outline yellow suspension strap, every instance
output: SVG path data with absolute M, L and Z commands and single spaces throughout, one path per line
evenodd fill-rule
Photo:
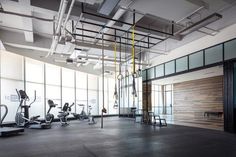
M 117 83 L 116 78 L 117 80 L 116 76 L 117 78 L 117 67 L 116 69 L 117 61 L 117 56 L 116 58 L 117 54 L 116 56 L 117 52 L 116 47 L 116 42 L 115 40 L 114 47 L 114 52 L 115 66 L 115 78 L 114 76 L 115 80 L 115 84 L 114 95 L 113 96 L 115 100 L 113 108 L 118 108 L 118 102 L 117 104 L 118 96 L 117 87 Z
M 135 67 L 135 41 L 134 43 L 135 39 L 135 24 L 132 28 L 132 55 L 133 69 L 133 75 L 132 73 L 133 79 L 133 92 L 132 93 L 134 97 L 132 98 L 137 97 L 137 94 L 135 84 L 136 84 L 135 81 L 136 74 Z

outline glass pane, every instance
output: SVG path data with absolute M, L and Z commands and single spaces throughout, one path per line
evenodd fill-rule
M 103 81 L 102 77 L 99 77 L 99 90 L 103 90 L 103 82 L 102 79 Z M 104 90 L 107 91 L 108 89 L 108 85 L 107 87 L 108 81 L 108 79 L 106 78 L 104 78 Z
M 108 91 L 109 96 L 108 98 L 109 100 L 109 104 L 108 102 L 109 106 L 109 114 L 117 114 L 118 108 L 114 108 L 115 98 L 114 99 L 115 85 L 115 79 L 111 78 L 109 78 L 108 80 L 109 86 L 108 84 L 108 89 L 109 93 Z M 119 93 L 118 89 L 119 91 L 118 84 L 118 80 L 116 80 L 117 82 L 116 81 L 117 87 L 117 92 Z M 117 102 L 118 104 L 118 99 Z
M 87 74 L 85 73 L 76 71 L 76 88 L 83 89 L 87 89 Z
M 191 69 L 203 66 L 203 51 L 202 51 L 195 53 L 191 55 L 189 55 L 189 69 Z
M 142 73 L 142 78 L 144 82 L 146 80 L 146 76 L 147 70 L 143 70 Z
M 183 71 L 188 70 L 188 61 L 187 56 L 182 58 L 176 59 L 176 72 L 180 72 Z
M 23 57 L 15 54 L 6 52 L 4 51 L 5 52 L 1 52 L 1 76 L 5 78 L 9 78 L 19 80 L 23 80 L 24 78 L 24 62 Z
M 170 61 L 172 62 L 165 63 L 165 75 L 167 75 L 175 73 L 175 61 Z
M 233 41 L 226 42 L 224 45 L 224 59 L 227 60 L 231 59 L 236 58 L 236 40 L 231 40 Z
M 47 103 L 47 102 L 49 99 L 54 101 L 55 105 L 56 103 L 57 105 L 58 106 L 52 109 L 50 113 L 54 114 L 55 117 L 57 117 L 59 111 L 61 111 L 61 109 L 57 107 L 62 107 L 61 106 L 61 95 L 60 97 L 61 93 L 60 95 L 61 91 L 60 86 L 58 86 L 46 85 L 46 103 Z M 46 110 L 48 110 L 49 106 L 48 108 L 48 104 L 47 104 L 46 105 Z
M 92 110 L 91 108 L 91 114 L 94 115 L 99 115 L 98 108 L 99 110 L 98 105 L 98 99 L 97 101 L 98 97 L 98 92 L 93 90 L 88 90 L 88 105 L 91 106 Z
M 98 77 L 96 75 L 92 75 L 88 74 L 88 89 L 97 90 L 98 86 L 98 82 L 97 84 L 98 80 L 97 81 Z
M 76 109 L 76 113 L 81 113 L 81 111 L 83 107 L 79 106 L 81 104 L 85 105 L 84 106 L 84 110 L 87 114 L 87 90 L 85 89 L 76 89 L 76 104 L 77 102 Z
M 69 103 L 69 105 L 70 105 L 75 102 L 75 92 L 74 88 L 64 87 L 62 87 L 62 104 L 64 105 L 65 103 Z M 75 113 L 75 106 L 73 106 L 71 112 L 74 113 Z
M 25 67 L 26 66 L 25 68 L 26 72 L 26 81 L 39 83 L 43 83 L 44 81 L 44 64 L 43 62 L 39 62 L 39 61 L 27 58 L 26 57 Z
M 74 81 L 74 71 L 69 69 L 63 68 L 62 69 L 62 86 L 67 87 L 74 87 L 75 82 Z
M 223 61 L 223 45 L 221 44 L 222 45 L 218 45 L 205 50 L 205 64 L 207 65 Z
M 16 81 L 5 79 L 1 79 L 1 103 L 7 105 L 8 109 L 8 113 L 4 121 L 5 122 L 14 122 L 15 120 L 15 116 L 17 109 L 19 105 L 18 97 L 15 89 L 21 90 L 19 89 L 24 89 L 24 86 L 23 81 Z
M 103 107 L 103 95 L 102 91 L 99 91 L 99 114 L 101 114 L 101 111 Z M 106 109 L 109 114 L 108 100 L 108 93 L 106 90 L 104 93 L 104 106 Z
M 26 92 L 30 99 L 29 103 L 30 101 L 31 103 L 34 99 L 34 95 L 35 97 L 34 93 L 36 90 L 36 100 L 31 106 L 29 110 L 29 117 L 36 116 L 38 116 L 39 114 L 40 118 L 38 119 L 44 119 L 45 117 L 44 118 L 45 113 L 44 111 L 45 107 L 44 102 L 44 86 L 43 84 L 31 83 L 26 83 Z
M 156 76 L 155 75 L 154 67 L 153 67 L 147 70 L 147 79 L 152 79 Z
M 46 84 L 55 85 L 59 85 L 61 84 L 60 77 L 61 79 L 60 75 L 61 77 L 60 72 L 60 67 L 49 64 L 46 64 Z
M 156 74 L 156 77 L 159 77 L 164 76 L 164 64 L 160 65 L 155 67 Z
M 166 92 L 166 114 L 172 114 L 172 93 L 173 92 L 170 91 Z

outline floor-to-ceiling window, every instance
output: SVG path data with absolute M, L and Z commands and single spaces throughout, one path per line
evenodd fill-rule
M 173 86 L 171 85 L 162 85 L 154 84 L 153 82 L 152 87 L 152 97 L 151 95 L 152 101 L 152 112 L 154 112 L 156 114 L 172 114 L 172 103 L 173 97 L 172 99 L 173 91 Z
M 98 99 L 98 77 L 94 75 L 88 74 L 88 106 L 90 106 L 91 110 L 91 114 L 93 115 L 97 115 L 99 114 L 98 110 L 99 112 Z
M 87 74 L 82 72 L 78 72 L 77 70 L 76 75 L 76 113 L 81 113 L 82 109 L 83 110 L 87 112 L 87 104 L 88 106 L 87 98 L 88 100 L 87 95 Z
M 3 51 L 1 51 L 1 104 L 3 104 L 7 105 L 8 109 L 8 114 L 5 119 L 5 123 L 7 121 L 14 121 L 16 112 L 19 105 L 18 97 L 16 91 L 16 89 L 24 89 L 24 58 L 21 56 Z
M 69 103 L 69 105 L 72 105 L 72 103 L 75 103 L 75 77 L 74 73 L 75 74 L 73 70 L 68 69 L 64 68 L 60 69 L 62 70 L 62 104 L 64 105 L 65 103 Z M 71 112 L 75 113 L 75 104 L 72 108 L 71 106 Z
M 101 114 L 102 104 L 103 106 L 102 97 L 103 88 L 102 85 L 102 80 L 100 76 L 85 73 L 49 64 L 25 57 L 4 51 L 1 51 L 1 103 L 8 105 L 9 111 L 5 121 L 14 121 L 16 112 L 19 102 L 17 94 L 15 89 L 22 89 L 26 91 L 30 99 L 28 103 L 34 100 L 34 91 L 36 91 L 36 99 L 29 110 L 30 116 L 40 115 L 41 118 L 44 118 L 46 113 L 49 108 L 47 101 L 50 99 L 59 106 L 52 108 L 51 112 L 56 118 L 62 106 L 66 103 L 70 104 L 74 103 L 77 104 L 73 106 L 71 112 L 80 113 L 83 108 L 86 113 L 88 113 L 88 106 L 92 107 L 91 114 L 93 115 L 97 115 Z M 105 77 L 104 84 L 105 100 L 104 104 L 108 114 L 118 114 L 119 109 L 114 108 L 114 78 L 110 76 Z
M 28 58 L 25 58 L 25 75 L 26 85 L 25 83 L 26 92 L 29 97 L 31 102 L 35 99 L 35 101 L 31 106 L 29 111 L 29 115 L 30 117 L 35 116 L 40 116 L 40 118 L 44 118 L 45 113 L 44 98 L 44 63 L 39 61 Z
M 52 109 L 51 112 L 52 114 L 57 115 L 60 110 L 61 104 L 62 106 L 61 97 L 61 68 L 57 66 L 49 64 L 45 64 L 45 80 L 46 104 L 46 110 L 48 110 L 49 106 L 48 107 L 47 101 L 50 99 L 54 101 L 54 103 L 58 105 L 57 107 Z

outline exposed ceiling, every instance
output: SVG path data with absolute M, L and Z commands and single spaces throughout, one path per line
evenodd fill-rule
M 97 74 L 101 73 L 92 67 L 98 63 L 101 63 L 101 38 L 101 31 L 110 35 L 104 35 L 105 51 L 104 51 L 107 63 L 105 68 L 109 70 L 114 70 L 114 61 L 114 35 L 121 36 L 121 42 L 124 43 L 121 47 L 122 55 L 122 61 L 131 58 L 131 33 L 128 35 L 118 29 L 131 31 L 131 26 L 117 22 L 113 22 L 105 18 L 101 18 L 87 14 L 82 14 L 82 2 L 85 2 L 84 7 L 84 11 L 94 14 L 103 16 L 133 24 L 133 15 L 132 10 L 136 10 L 135 21 L 137 25 L 157 30 L 163 32 L 172 33 L 171 22 L 175 22 L 174 32 L 178 32 L 179 30 L 187 27 L 216 12 L 224 16 L 223 18 L 207 26 L 207 28 L 203 28 L 185 36 L 172 36 L 157 32 L 139 28 L 137 27 L 135 33 L 143 34 L 145 36 L 135 35 L 135 43 L 137 46 L 148 47 L 148 40 L 147 35 L 152 36 L 149 40 L 151 49 L 136 47 L 136 54 L 142 51 L 142 55 L 137 55 L 137 60 L 141 58 L 143 66 L 149 64 L 148 59 L 165 54 L 174 49 L 192 41 L 200 38 L 206 35 L 213 35 L 222 29 L 232 24 L 236 23 L 236 11 L 235 0 L 142 0 L 120 0 L 108 16 L 99 14 L 98 11 L 102 6 L 106 0 L 75 0 L 69 19 L 65 26 L 67 31 L 61 30 L 62 35 L 57 39 L 61 42 L 57 43 L 55 55 L 51 55 L 46 58 L 41 56 L 46 56 L 52 48 L 52 41 L 55 40 L 55 28 L 57 25 L 59 15 L 58 13 L 61 0 L 52 0 L 48 1 L 42 0 L 21 0 L 17 1 L 5 0 L 0 0 L 1 5 L 4 11 L 27 15 L 35 18 L 29 18 L 21 16 L 12 15 L 0 12 L 0 39 L 8 50 L 25 55 L 29 57 L 56 64 L 68 67 L 64 61 L 74 53 L 83 58 L 76 57 L 75 63 L 91 61 L 85 65 L 77 67 L 78 64 L 69 65 L 72 68 L 83 71 L 88 71 L 91 73 Z M 111 29 L 105 29 L 98 25 L 103 25 L 116 28 L 116 32 Z M 65 12 L 68 13 L 70 4 L 74 0 L 69 0 Z M 117 43 L 117 58 L 119 56 L 119 44 Z M 41 20 L 39 18 L 56 21 L 56 22 Z M 80 34 L 76 36 L 71 37 L 71 33 Z M 166 39 L 161 42 L 155 38 Z M 144 43 L 138 43 L 137 40 L 142 40 Z M 83 50 L 81 51 L 74 51 L 75 48 Z M 58 64 L 55 60 L 63 61 Z M 95 26 L 87 22 L 98 24 Z M 84 21 L 88 23 L 81 23 L 79 20 Z M 64 21 L 67 14 L 63 16 Z M 84 31 L 86 30 L 91 30 L 94 32 Z M 127 46 L 123 45 L 126 43 L 130 44 Z M 75 31 L 75 27 L 80 28 Z M 68 42 L 63 43 L 64 39 Z

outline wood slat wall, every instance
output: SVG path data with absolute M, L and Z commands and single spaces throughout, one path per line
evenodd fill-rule
M 216 76 L 218 77 L 214 77 L 197 80 L 178 83 L 174 84 L 173 89 L 173 96 L 174 100 L 173 109 L 173 114 L 176 120 L 186 120 L 193 123 L 198 123 L 198 119 L 202 124 L 202 121 L 207 121 L 209 120 L 204 117 L 204 112 L 208 111 L 219 112 L 223 112 L 223 76 Z M 217 120 L 217 117 L 215 120 L 216 125 L 220 125 L 217 123 L 223 123 L 222 119 Z M 214 123 L 214 121 L 212 122 L 210 123 Z

